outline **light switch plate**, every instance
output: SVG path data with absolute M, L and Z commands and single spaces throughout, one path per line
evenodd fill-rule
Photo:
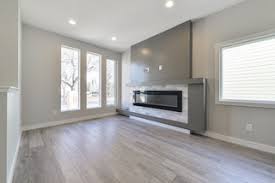
M 163 70 L 163 65 L 159 65 L 159 71 Z

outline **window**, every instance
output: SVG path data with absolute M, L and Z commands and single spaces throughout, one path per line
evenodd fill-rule
M 86 93 L 87 97 L 87 108 L 94 108 L 101 107 L 101 56 L 97 54 L 91 53 L 87 53 L 87 78 L 86 76 L 87 82 L 87 89 Z
M 264 37 L 251 39 L 226 46 L 222 46 L 220 49 L 220 54 L 219 91 L 219 102 L 232 102 L 252 104 L 275 104 L 275 36 L 266 36 Z
M 115 105 L 116 103 L 116 61 L 107 59 L 106 64 L 106 101 L 107 105 Z
M 80 109 L 80 56 L 80 51 L 77 49 L 64 46 L 62 46 L 61 51 L 61 111 L 65 111 L 78 110 Z

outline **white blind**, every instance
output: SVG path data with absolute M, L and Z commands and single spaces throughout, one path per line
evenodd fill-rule
M 260 39 L 252 42 L 247 42 L 241 45 L 226 47 L 222 48 L 221 53 L 221 79 L 220 77 L 221 85 L 221 98 L 225 100 L 252 101 L 275 102 L 275 37 L 268 37 L 270 38 Z

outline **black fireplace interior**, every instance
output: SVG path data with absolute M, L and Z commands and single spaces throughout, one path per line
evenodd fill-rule
M 169 110 L 173 111 L 182 112 L 182 91 L 152 91 L 149 90 L 145 91 L 134 91 L 134 101 L 133 105 L 138 106 L 140 106 L 154 108 Z

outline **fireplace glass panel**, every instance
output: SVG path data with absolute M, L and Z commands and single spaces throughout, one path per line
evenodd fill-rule
M 148 107 L 164 109 L 169 110 L 182 112 L 182 91 L 135 91 L 134 94 L 134 105 Z
M 173 95 L 155 95 L 141 94 L 137 94 L 136 97 L 137 100 L 136 101 L 137 103 L 141 103 L 155 105 L 166 106 L 177 107 L 177 96 Z

